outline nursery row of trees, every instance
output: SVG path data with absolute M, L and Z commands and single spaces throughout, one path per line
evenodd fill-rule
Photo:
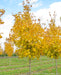
M 44 25 L 40 23 L 40 19 L 36 20 L 37 19 L 33 19 L 33 15 L 31 15 L 30 11 L 32 10 L 29 8 L 33 7 L 31 6 L 29 1 L 27 0 L 26 0 L 27 4 L 25 4 L 24 0 L 23 2 L 23 6 L 24 8 L 22 14 L 20 11 L 18 14 L 12 15 L 15 17 L 15 21 L 13 26 L 9 34 L 9 37 L 4 44 L 5 44 L 5 52 L 8 56 L 12 56 L 14 47 L 13 47 L 15 44 L 16 48 L 16 52 L 15 50 L 16 56 L 17 54 L 20 58 L 27 57 L 29 58 L 29 63 L 31 63 L 31 59 L 37 58 L 38 60 L 42 54 L 42 56 L 47 56 L 52 58 L 57 59 L 60 57 L 61 57 L 61 27 L 57 26 L 56 25 L 55 17 L 55 13 L 54 11 L 53 17 L 52 19 L 50 12 L 49 15 L 51 17 L 50 22 L 45 25 L 45 28 Z M 46 26 L 47 24 L 48 26 L 48 27 Z M 1 51 L 0 53 L 1 55 Z

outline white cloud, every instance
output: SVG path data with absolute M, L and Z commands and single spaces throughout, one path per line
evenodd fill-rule
M 14 18 L 13 16 L 9 14 L 10 15 L 5 15 L 3 18 L 4 24 L 1 24 L 0 27 L 0 34 L 2 32 L 3 33 L 2 36 L 4 38 L 0 39 L 0 43 L 1 43 L 3 50 L 4 48 L 4 44 L 6 37 L 8 38 L 9 37 L 9 33 L 12 26 L 13 26 L 13 24 L 14 20 L 13 22 Z
M 61 7 L 61 2 L 56 2 L 50 5 L 51 8 L 55 8 L 55 9 L 59 7 Z
M 41 18 L 42 22 L 46 22 L 47 19 L 50 20 L 49 13 L 50 11 L 52 15 L 53 18 L 53 14 L 55 10 L 56 14 L 56 24 L 57 26 L 60 25 L 60 21 L 61 11 L 61 2 L 56 2 L 52 4 L 51 4 L 49 8 L 39 9 L 38 11 L 34 12 L 34 13 L 37 18 Z
M 31 5 L 33 3 L 35 3 L 39 0 L 30 0 Z
M 40 1 L 39 3 L 33 4 L 32 5 L 33 9 L 34 8 L 42 6 L 42 4 Z
M 3 32 L 2 36 L 3 36 L 2 40 L 5 41 L 5 38 L 8 37 L 9 37 L 9 33 L 11 28 L 13 25 L 13 21 L 14 17 L 10 15 L 5 15 L 3 18 L 4 24 L 1 24 L 0 27 L 0 33 Z M 2 42 L 1 40 L 0 42 Z

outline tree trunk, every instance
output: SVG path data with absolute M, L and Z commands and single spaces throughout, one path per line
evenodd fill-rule
M 31 59 L 29 59 L 29 75 L 31 75 Z
M 55 59 L 56 69 L 56 75 L 58 75 L 57 72 L 57 59 Z

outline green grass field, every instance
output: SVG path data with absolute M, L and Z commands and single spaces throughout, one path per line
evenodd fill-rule
M 29 69 L 29 60 L 26 58 L 20 59 L 16 57 L 6 58 L 7 57 L 3 58 L 5 57 L 1 58 L 0 56 L 0 75 L 28 75 Z M 42 56 L 39 60 L 35 59 L 31 61 L 31 67 L 32 75 L 55 75 L 56 70 L 55 69 L 55 60 L 50 58 L 48 58 L 44 56 Z M 57 60 L 58 70 L 58 75 L 61 75 L 61 59 L 59 59 Z

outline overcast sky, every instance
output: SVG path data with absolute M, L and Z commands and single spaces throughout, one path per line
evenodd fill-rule
M 56 12 L 56 22 L 57 26 L 60 25 L 60 19 L 59 19 L 61 15 L 61 0 L 30 0 L 31 3 L 33 7 L 32 6 L 31 10 L 37 18 L 41 18 L 42 20 L 42 22 L 46 22 L 46 19 L 49 19 L 49 13 L 50 11 L 52 15 L 55 10 Z M 4 42 L 6 37 L 8 37 L 10 30 L 13 25 L 14 17 L 13 18 L 12 14 L 15 14 L 21 11 L 21 13 L 23 9 L 22 5 L 22 1 L 24 0 L 0 0 L 0 9 L 4 9 L 5 10 L 5 14 L 2 16 L 2 20 L 5 22 L 3 25 L 0 25 L 0 32 L 3 32 L 5 34 L 1 35 L 4 37 L 0 40 L 1 42 L 2 44 Z

